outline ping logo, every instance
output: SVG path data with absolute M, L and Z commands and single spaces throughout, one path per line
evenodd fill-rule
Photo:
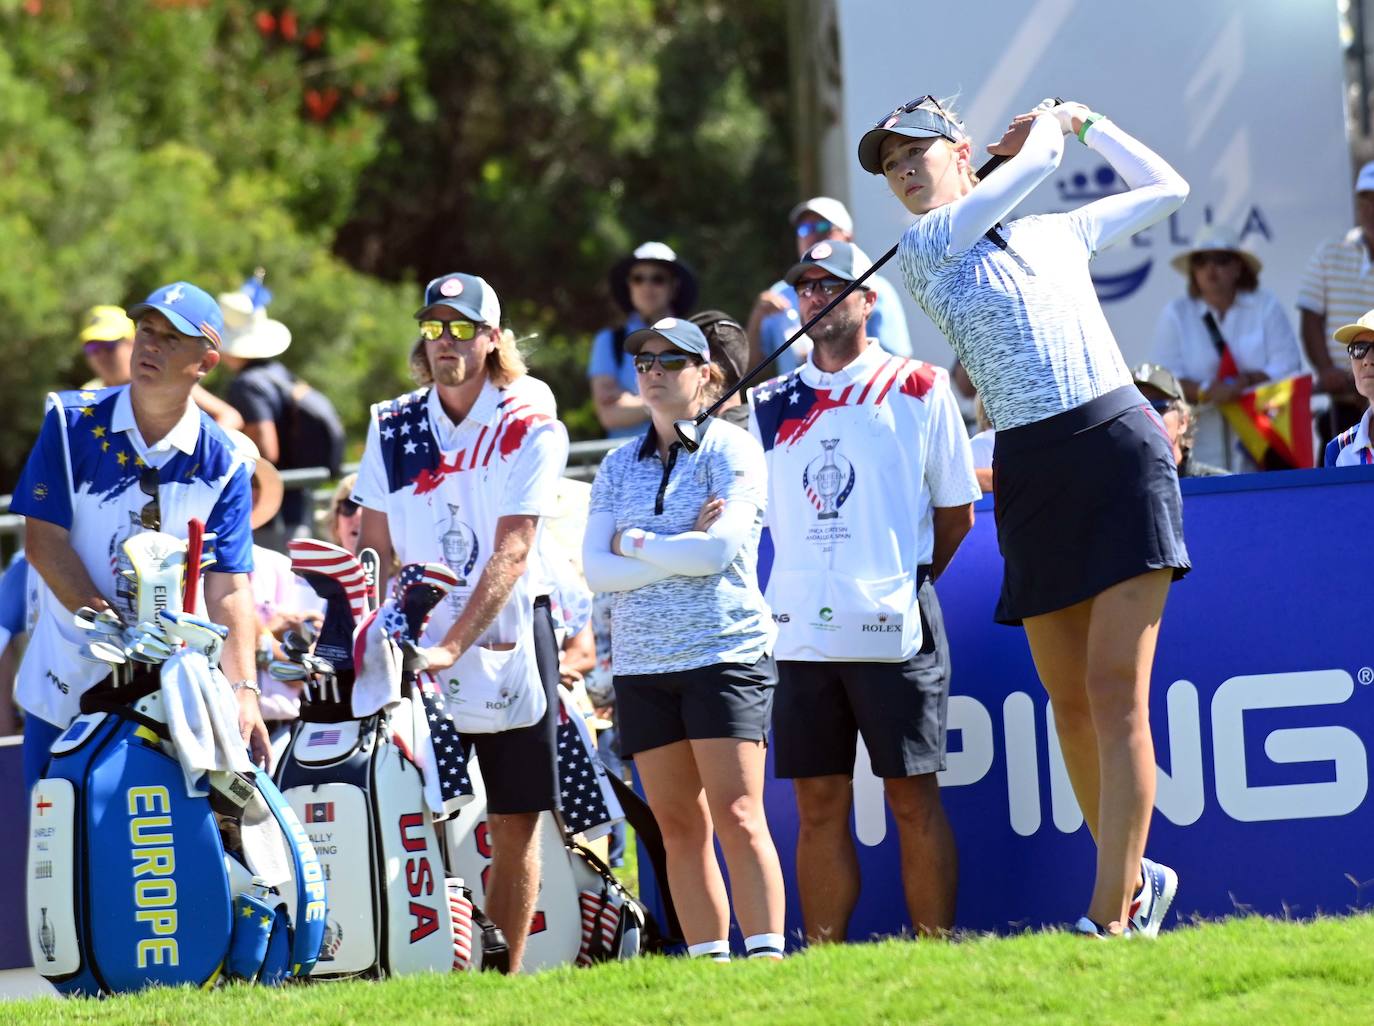
M 151 965 L 179 966 L 177 893 L 176 882 L 172 877 L 175 870 L 175 853 L 171 831 L 170 796 L 163 786 L 131 787 L 126 793 L 133 867 L 136 935 L 143 934 L 136 942 L 136 963 L 141 969 Z

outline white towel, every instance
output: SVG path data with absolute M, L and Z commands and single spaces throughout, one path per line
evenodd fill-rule
M 200 784 L 203 774 L 212 771 L 250 772 L 252 765 L 238 726 L 238 708 L 228 684 L 219 668 L 211 668 L 204 653 L 182 647 L 161 666 L 161 696 L 168 729 L 185 777 L 188 797 L 208 794 L 208 788 Z
M 393 602 L 389 601 L 362 621 L 355 633 L 353 648 L 355 675 L 352 691 L 352 710 L 355 717 L 364 718 L 400 703 L 401 653 L 394 637 L 398 628 L 404 631 L 404 618 Z

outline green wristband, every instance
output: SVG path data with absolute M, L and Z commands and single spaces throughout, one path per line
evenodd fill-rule
M 1077 137 L 1080 142 L 1086 146 L 1086 133 L 1090 126 L 1105 116 L 1098 113 L 1094 112 L 1087 115 L 1082 121 L 1079 129 L 1077 133 Z

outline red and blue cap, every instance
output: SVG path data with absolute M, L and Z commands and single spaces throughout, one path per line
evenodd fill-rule
M 155 290 L 141 303 L 135 305 L 128 310 L 128 315 L 134 322 L 150 311 L 156 311 L 165 316 L 177 331 L 188 336 L 204 338 L 216 348 L 220 347 L 224 324 L 223 314 L 218 304 L 207 292 L 185 281 L 179 281 Z

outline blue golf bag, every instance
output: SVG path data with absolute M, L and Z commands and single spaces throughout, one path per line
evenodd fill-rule
M 55 742 L 48 771 L 31 792 L 27 877 L 28 929 L 36 969 L 64 995 L 95 995 L 136 990 L 152 985 L 213 985 L 221 976 L 275 982 L 309 975 L 315 964 L 328 914 L 323 871 L 300 823 L 270 778 L 259 772 L 210 774 L 208 796 L 188 796 L 185 775 L 169 743 L 154 672 L 146 671 L 142 698 L 89 694 L 82 713 Z M 254 868 L 277 877 L 275 888 L 254 873 Z

